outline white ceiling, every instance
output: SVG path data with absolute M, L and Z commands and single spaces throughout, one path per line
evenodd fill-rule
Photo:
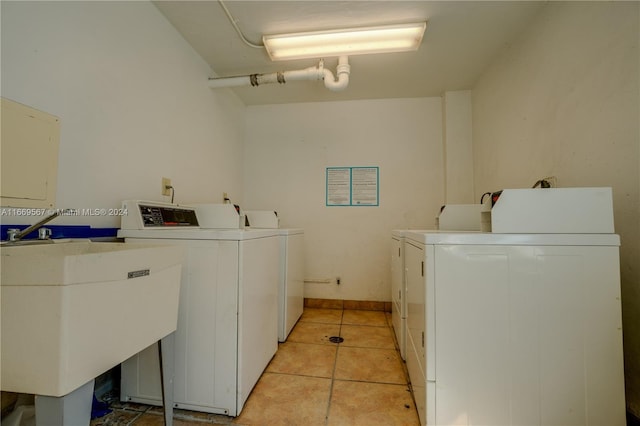
M 319 81 L 305 81 L 233 88 L 246 105 L 362 99 L 439 96 L 445 91 L 471 89 L 479 76 L 500 50 L 508 46 L 530 23 L 533 17 L 545 3 L 541 1 L 428 1 L 424 0 L 404 1 L 348 1 L 320 0 L 254 1 L 226 0 L 225 4 L 248 40 L 259 44 L 263 34 L 270 34 L 424 21 L 428 22 L 422 45 L 417 52 L 353 56 L 348 59 L 351 65 L 350 84 L 344 92 L 331 92 Z M 157 7 L 211 67 L 218 77 L 301 69 L 318 64 L 316 60 L 304 60 L 271 62 L 265 50 L 246 46 L 236 33 L 217 0 L 181 1 L 162 1 L 154 1 Z M 335 72 L 336 58 L 325 58 L 325 66 Z

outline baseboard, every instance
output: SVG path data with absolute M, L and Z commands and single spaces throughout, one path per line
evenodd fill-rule
M 333 299 L 304 298 L 304 306 L 308 308 L 337 309 L 365 310 L 376 311 L 391 312 L 391 302 L 369 301 Z

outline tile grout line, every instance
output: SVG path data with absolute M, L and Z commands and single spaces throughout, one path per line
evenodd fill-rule
M 136 422 L 145 414 L 150 410 L 150 406 L 143 411 L 139 412 L 138 413 L 127 425 L 135 425 Z
M 336 350 L 333 369 L 332 371 L 331 380 L 327 405 L 325 416 L 325 426 L 328 426 L 332 397 L 335 379 L 335 374 L 337 366 L 338 355 L 340 343 L 336 343 Z M 344 309 L 342 309 L 339 327 L 338 335 L 340 337 L 344 318 Z

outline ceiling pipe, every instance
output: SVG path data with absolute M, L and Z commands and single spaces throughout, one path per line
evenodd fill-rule
M 286 71 L 264 74 L 254 74 L 242 76 L 215 78 L 209 78 L 209 87 L 214 88 L 223 88 L 243 86 L 258 86 L 262 84 L 275 83 L 283 84 L 290 81 L 309 80 L 323 80 L 326 88 L 333 91 L 340 91 L 345 89 L 349 84 L 350 67 L 347 56 L 340 56 L 336 72 L 337 79 L 329 69 L 325 69 L 323 59 L 319 62 L 318 66 L 297 70 Z
M 349 83 L 350 67 L 347 56 L 340 56 L 338 64 L 336 71 L 337 81 L 334 77 L 331 71 L 327 69 L 324 69 L 324 81 L 325 87 L 332 91 L 339 91 L 343 90 L 347 87 Z

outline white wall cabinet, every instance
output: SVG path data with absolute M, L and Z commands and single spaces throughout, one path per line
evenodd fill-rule
M 407 364 L 422 424 L 451 425 L 625 425 L 625 413 L 619 269 L 619 239 L 616 235 L 436 234 L 407 233 L 405 245 L 408 307 L 408 343 Z

